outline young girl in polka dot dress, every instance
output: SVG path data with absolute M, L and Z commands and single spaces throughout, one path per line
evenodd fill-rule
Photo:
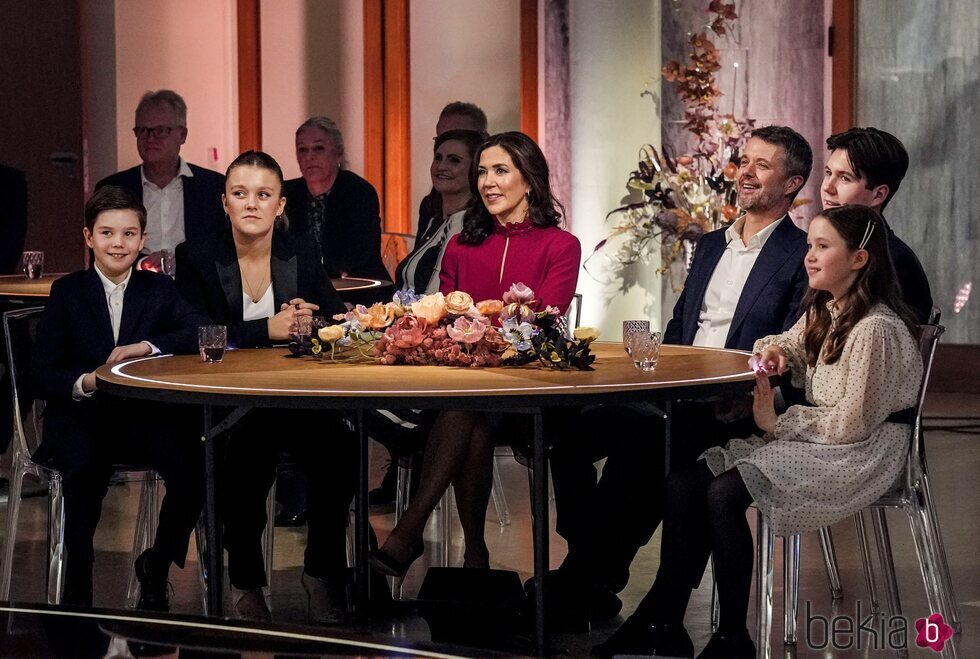
M 720 627 L 698 659 L 755 657 L 755 648 L 745 626 L 753 566 L 753 543 L 745 512 L 753 501 L 777 535 L 790 535 L 827 526 L 864 508 L 889 490 L 903 469 L 911 430 L 899 413 L 915 405 L 923 369 L 914 316 L 902 302 L 888 248 L 885 223 L 877 211 L 855 205 L 827 209 L 813 220 L 808 231 L 809 250 L 805 259 L 810 288 L 804 300 L 802 318 L 785 333 L 756 341 L 754 363 L 759 364 L 753 407 L 754 419 L 764 435 L 730 440 L 725 447 L 708 449 L 694 468 L 671 474 L 667 481 L 661 563 L 655 584 L 633 615 L 607 642 L 595 648 L 595 656 L 629 653 L 693 657 L 693 647 L 682 621 L 692 589 L 698 585 L 709 555 L 713 554 L 721 611 Z M 767 376 L 789 370 L 794 386 L 805 388 L 808 405 L 793 406 L 777 416 Z

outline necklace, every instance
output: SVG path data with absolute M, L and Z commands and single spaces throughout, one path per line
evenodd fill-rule
M 259 289 L 253 288 L 247 276 L 246 269 L 239 260 L 240 269 L 246 288 L 246 293 L 255 305 L 261 300 L 261 296 L 256 296 L 256 291 L 261 290 L 264 294 L 264 288 Z M 264 272 L 259 286 L 264 286 L 265 280 Z

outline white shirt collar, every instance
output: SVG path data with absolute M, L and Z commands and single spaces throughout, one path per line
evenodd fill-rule
M 744 246 L 746 248 L 751 248 L 755 247 L 761 249 L 780 223 L 788 218 L 788 214 L 770 224 L 749 239 L 749 244 Z M 743 246 L 741 235 L 745 222 L 745 217 L 744 215 L 736 220 L 726 231 L 726 244 L 736 243 L 739 248 Z
M 131 267 L 124 280 L 118 284 L 116 284 L 109 279 L 100 269 L 97 262 L 94 265 L 95 271 L 102 282 L 106 295 L 108 296 L 115 290 L 120 287 L 123 287 L 123 291 L 130 280 L 133 272 Z
M 192 177 L 194 176 L 193 172 L 187 163 L 181 156 L 178 160 L 179 165 L 177 178 L 184 177 Z M 143 186 L 150 185 L 157 187 L 145 177 L 144 169 L 141 164 L 140 169 L 141 182 Z

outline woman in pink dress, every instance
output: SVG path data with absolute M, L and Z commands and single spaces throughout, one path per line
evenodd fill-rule
M 582 251 L 578 239 L 560 227 L 563 208 L 551 193 L 548 164 L 539 147 L 527 136 L 517 131 L 491 136 L 476 152 L 471 184 L 482 200 L 467 212 L 462 232 L 451 239 L 444 254 L 440 276 L 440 291 L 445 294 L 458 290 L 470 294 L 474 300 L 499 299 L 515 283 L 522 283 L 534 290 L 538 307 L 555 306 L 564 314 L 574 296 Z M 464 567 L 489 567 L 489 555 L 484 536 L 485 517 L 492 481 L 493 436 L 491 420 L 484 414 L 460 411 L 441 412 L 427 443 L 419 491 L 383 546 L 369 556 L 373 567 L 386 574 L 400 577 L 423 552 L 422 532 L 427 519 L 449 485 L 453 484 L 465 542 Z

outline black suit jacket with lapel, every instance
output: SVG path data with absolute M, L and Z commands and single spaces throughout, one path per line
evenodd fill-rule
M 215 323 L 228 326 L 228 347 L 241 348 L 270 346 L 266 319 L 243 321 L 243 292 L 241 275 L 231 231 L 227 230 L 219 235 L 215 244 L 203 245 L 182 244 L 176 251 L 177 288 L 193 306 L 211 318 Z M 272 243 L 271 272 L 275 309 L 297 297 L 320 306 L 318 313 L 330 319 L 333 314 L 346 312 L 346 308 L 320 264 L 316 254 L 309 242 L 275 230 Z
M 800 316 L 800 304 L 808 282 L 804 266 L 804 257 L 806 253 L 806 235 L 785 215 L 766 242 L 751 271 L 739 298 L 726 342 L 726 348 L 750 350 L 756 340 L 765 336 L 781 333 L 793 325 Z M 709 282 L 727 246 L 726 229 L 719 229 L 705 235 L 699 243 L 682 293 L 676 304 L 664 334 L 664 343 L 692 345 L 697 332 L 699 316 Z
M 179 294 L 169 276 L 145 271 L 133 271 L 125 292 L 118 341 L 114 341 L 104 286 L 94 269 L 70 274 L 55 281 L 38 327 L 32 355 L 32 379 L 35 397 L 48 401 L 45 413 L 44 441 L 72 436 L 88 399 L 72 400 L 72 389 L 79 376 L 92 371 L 104 364 L 115 346 L 148 341 L 165 353 L 193 353 L 197 351 L 197 327 L 208 322 L 205 316 L 195 311 Z
M 192 243 L 205 243 L 228 225 L 221 200 L 224 189 L 225 178 L 222 174 L 188 163 L 194 175 L 183 179 L 184 216 L 185 241 Z M 130 190 L 142 200 L 143 196 L 143 188 L 139 165 L 130 169 L 110 175 L 97 183 L 96 190 L 106 185 L 116 185 Z

